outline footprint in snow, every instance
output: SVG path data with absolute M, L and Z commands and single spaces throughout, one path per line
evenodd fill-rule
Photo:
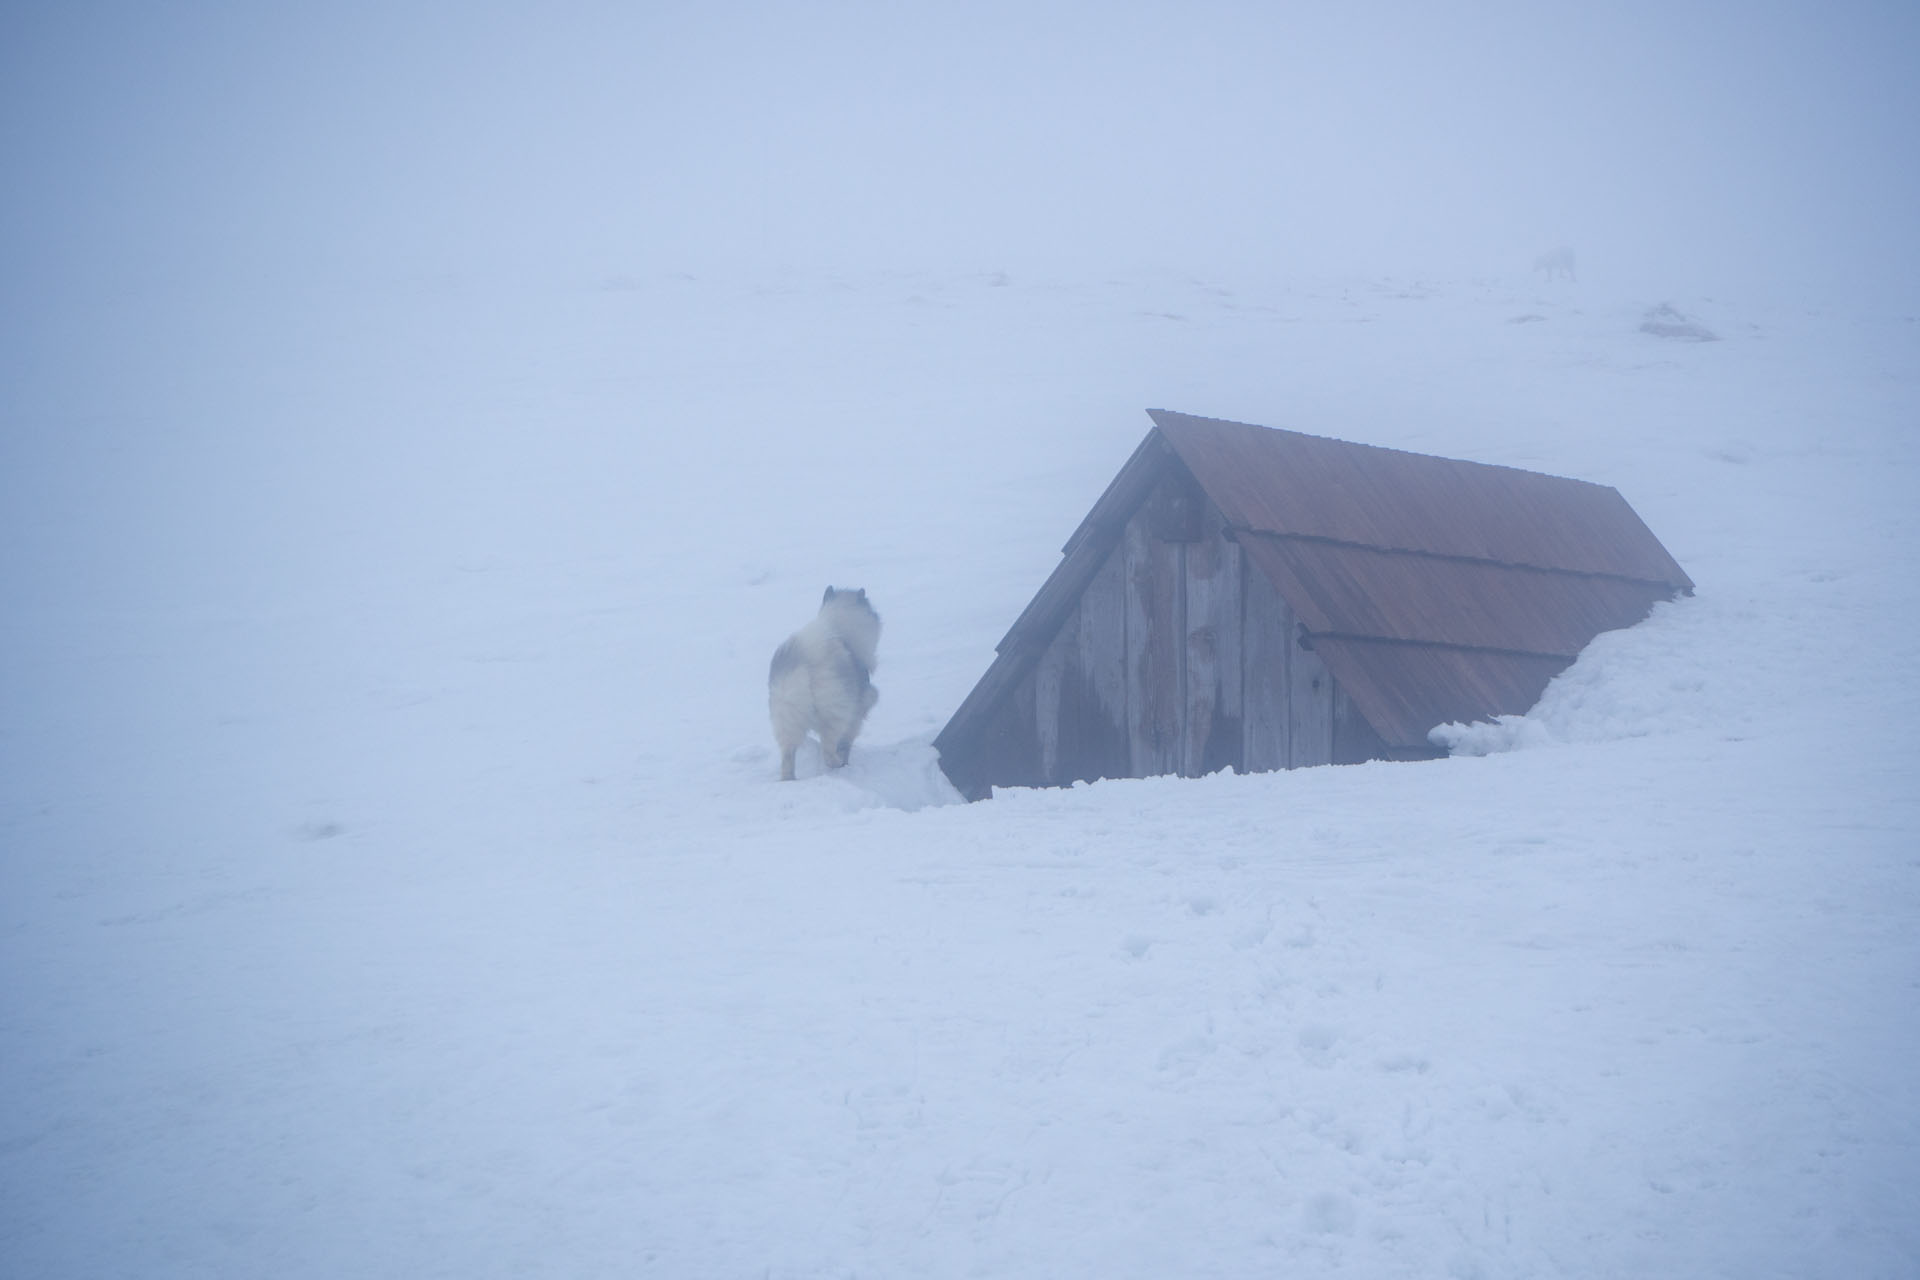
M 1310 1197 L 1303 1207 L 1303 1225 L 1308 1232 L 1315 1234 L 1353 1235 L 1357 1221 L 1357 1212 L 1351 1199 L 1337 1193 L 1323 1192 Z
M 1158 1057 L 1157 1068 L 1160 1072 L 1181 1076 L 1190 1076 L 1196 1073 L 1201 1063 L 1215 1052 L 1215 1043 L 1211 1037 L 1203 1035 L 1195 1035 L 1165 1048 Z
M 1268 922 L 1260 921 L 1243 927 L 1236 931 L 1230 941 L 1235 950 L 1247 950 L 1260 946 L 1270 934 L 1272 928 Z
M 1312 1025 L 1302 1029 L 1297 1036 L 1296 1045 L 1301 1058 L 1310 1065 L 1323 1068 L 1331 1066 L 1339 1055 L 1337 1049 L 1340 1034 L 1332 1028 L 1322 1025 Z

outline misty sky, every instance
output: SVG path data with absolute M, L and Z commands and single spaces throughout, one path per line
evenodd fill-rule
M 1561 242 L 1578 248 L 1584 275 L 1701 288 L 1756 281 L 1813 282 L 1900 296 L 1920 277 L 1920 5 L 1909 3 L 1120 4 L 332 3 L 268 5 L 64 2 L 8 6 L 0 20 L 0 146 L 7 196 L 0 218 L 0 277 L 13 291 L 413 273 L 562 272 L 595 276 L 723 269 L 1233 270 L 1512 275 Z

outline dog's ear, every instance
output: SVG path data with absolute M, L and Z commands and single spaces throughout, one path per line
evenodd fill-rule
M 836 589 L 830 585 L 826 589 L 822 602 L 823 606 L 832 601 L 836 594 Z
M 864 588 L 857 590 L 857 597 L 864 603 L 868 599 Z

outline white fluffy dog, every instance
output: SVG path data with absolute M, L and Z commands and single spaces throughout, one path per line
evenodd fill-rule
M 882 621 L 868 601 L 864 590 L 838 590 L 829 586 L 817 617 L 786 640 L 773 655 L 769 676 L 769 706 L 774 736 L 781 750 L 781 779 L 795 779 L 795 752 L 810 730 L 818 734 L 829 769 L 843 765 L 865 718 L 879 697 L 870 680 Z

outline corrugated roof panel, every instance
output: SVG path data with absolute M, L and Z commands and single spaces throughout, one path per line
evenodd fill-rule
M 1251 559 L 1295 609 L 1309 631 L 1574 657 L 1599 632 L 1634 625 L 1671 592 L 1664 585 L 1614 578 L 1553 572 L 1482 562 L 1386 552 L 1344 545 L 1245 533 L 1239 541 Z
M 1693 584 L 1617 491 L 1605 486 L 1505 467 L 1436 457 L 1154 409 L 1153 422 L 1234 526 L 1260 531 L 1320 538 L 1372 547 L 1661 582 L 1686 590 Z
M 1484 720 L 1500 714 L 1523 714 L 1533 706 L 1551 679 L 1570 664 L 1571 658 L 1450 648 L 1367 639 L 1316 638 L 1314 648 L 1365 719 L 1391 748 L 1427 748 L 1429 729 L 1447 722 Z

